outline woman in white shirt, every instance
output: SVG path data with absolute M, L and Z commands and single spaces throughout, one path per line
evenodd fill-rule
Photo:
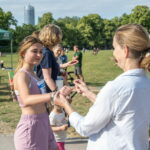
M 149 135 L 148 131 L 150 122 L 150 79 L 146 76 L 146 72 L 150 70 L 150 41 L 149 36 L 147 32 L 141 25 L 134 24 L 122 25 L 124 26 L 119 27 L 115 33 L 113 40 L 113 45 L 114 49 L 113 54 L 116 63 L 124 72 L 115 79 L 107 83 L 101 90 L 97 96 L 90 91 L 87 87 L 83 81 L 77 80 L 75 81 L 75 85 L 78 92 L 90 99 L 93 103 L 93 106 L 89 110 L 86 116 L 82 116 L 75 111 L 67 101 L 65 97 L 58 93 L 54 103 L 64 108 L 69 115 L 69 120 L 71 124 L 81 135 L 89 137 L 88 145 L 87 146 L 87 150 L 148 150 L 149 144 L 149 140 L 148 142 Z

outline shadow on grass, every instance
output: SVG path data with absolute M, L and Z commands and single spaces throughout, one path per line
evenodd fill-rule
M 9 97 L 10 93 L 9 91 L 2 92 L 4 91 L 0 91 L 0 95 L 3 96 L 7 96 L 8 95 Z
M 8 98 L 10 99 L 0 99 L 0 102 L 12 102 L 13 101 L 12 98 Z
M 7 90 L 9 91 L 9 88 L 5 86 L 6 87 L 0 87 L 0 91 Z
M 96 83 L 91 82 L 87 82 L 85 83 L 89 86 L 94 86 L 98 87 L 103 86 L 106 84 L 104 83 L 100 83 L 96 82 Z

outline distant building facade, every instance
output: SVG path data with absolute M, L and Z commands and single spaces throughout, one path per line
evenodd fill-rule
M 35 14 L 34 7 L 30 5 L 28 5 L 24 7 L 24 23 L 27 24 L 35 25 Z

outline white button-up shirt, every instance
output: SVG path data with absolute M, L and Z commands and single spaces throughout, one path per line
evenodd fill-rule
M 150 121 L 150 79 L 146 75 L 144 69 L 134 69 L 126 72 L 122 74 L 112 81 L 107 83 L 101 90 L 98 95 L 95 102 L 85 117 L 82 116 L 76 112 L 72 113 L 69 118 L 71 124 L 76 130 L 79 133 L 83 136 L 89 137 L 88 145 L 87 146 L 87 150 L 148 150 L 149 144 L 148 139 L 149 135 L 148 132 Z

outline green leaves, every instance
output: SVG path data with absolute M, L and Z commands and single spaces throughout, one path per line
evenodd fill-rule
M 2 8 L 0 8 L 0 28 L 2 29 L 6 29 L 7 31 L 10 27 L 12 25 L 16 26 L 17 22 L 14 18 L 11 12 L 4 12 Z
M 54 20 L 51 12 L 47 12 L 49 13 L 44 13 L 43 16 L 39 18 L 38 28 L 40 29 L 44 27 L 44 26 L 53 22 Z

